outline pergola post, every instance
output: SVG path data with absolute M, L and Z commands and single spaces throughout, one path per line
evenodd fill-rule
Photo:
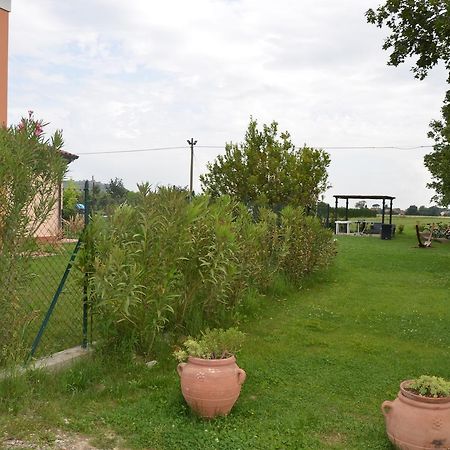
M 389 220 L 389 224 L 392 224 L 392 214 L 393 201 L 391 198 L 390 203 L 390 207 Z
M 336 196 L 335 201 L 335 209 L 334 213 L 335 221 L 337 221 L 338 217 L 338 199 Z
M 385 220 L 385 200 L 383 197 L 382 204 L 382 224 L 384 224 Z
M 346 207 L 345 220 L 348 221 L 348 213 L 349 201 L 347 197 L 346 202 Z

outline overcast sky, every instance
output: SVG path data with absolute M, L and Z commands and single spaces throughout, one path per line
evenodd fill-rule
M 48 129 L 63 128 L 66 150 L 80 155 L 79 159 L 71 164 L 69 176 L 75 179 L 94 178 L 105 182 L 114 177 L 122 178 L 128 188 L 135 189 L 136 182 L 147 181 L 154 185 L 176 184 L 186 186 L 189 182 L 189 153 L 185 139 L 194 137 L 201 146 L 218 146 L 242 140 L 251 115 L 261 124 L 276 120 L 282 130 L 288 130 L 296 144 L 318 147 L 381 146 L 413 147 L 433 144 L 426 136 L 430 119 L 439 118 L 446 85 L 444 71 L 437 67 L 423 82 L 413 78 L 409 63 L 397 68 L 387 66 L 388 53 L 380 49 L 386 32 L 366 23 L 364 12 L 370 7 L 377 7 L 380 0 L 225 0 L 157 1 L 81 0 L 77 1 L 39 0 L 13 0 L 10 20 L 9 122 L 16 122 L 30 110 L 51 124 Z M 393 206 L 428 205 L 433 192 L 424 188 L 430 177 L 423 165 L 423 157 L 430 149 L 394 150 L 352 149 L 330 149 L 329 190 L 324 197 L 329 202 L 334 194 L 392 195 L 398 197 Z M 221 150 L 216 148 L 198 148 L 195 153 L 195 188 L 199 190 L 198 176 Z M 184 149 L 124 154 L 82 155 L 87 152 L 185 146 Z

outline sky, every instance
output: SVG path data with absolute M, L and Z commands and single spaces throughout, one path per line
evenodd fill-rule
M 194 161 L 194 189 L 200 191 L 199 174 L 206 172 L 206 164 L 213 161 L 227 142 L 242 142 L 251 115 L 260 125 L 277 120 L 281 131 L 289 131 L 295 144 L 327 149 L 330 155 L 329 188 L 323 197 L 332 203 L 334 194 L 395 195 L 394 207 L 430 205 L 433 192 L 425 188 L 431 177 L 423 164 L 423 157 L 431 148 L 403 149 L 433 144 L 427 137 L 429 121 L 439 118 L 446 87 L 444 70 L 437 66 L 424 81 L 416 80 L 410 70 L 412 60 L 399 67 L 387 67 L 388 53 L 381 48 L 387 32 L 365 22 L 365 11 L 380 4 L 379 0 L 221 0 L 175 0 L 157 1 L 81 0 L 72 3 L 53 0 L 13 0 L 10 16 L 9 123 L 15 123 L 30 110 L 49 124 L 48 131 L 63 129 L 66 150 L 80 156 L 70 167 L 68 176 L 74 179 L 94 179 L 105 182 L 116 177 L 123 179 L 126 187 L 135 190 L 137 183 L 147 181 L 154 185 L 189 185 L 190 152 L 186 141 L 192 137 L 198 141 Z M 88 155 L 83 153 L 168 147 L 182 148 L 146 152 Z M 357 147 L 398 147 L 402 149 L 350 149 Z

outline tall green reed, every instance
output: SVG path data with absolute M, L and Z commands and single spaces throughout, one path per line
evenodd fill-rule
M 145 355 L 150 355 L 159 341 L 171 342 L 178 337 L 197 334 L 206 327 L 229 327 L 237 322 L 241 305 L 250 289 L 264 291 L 270 287 L 277 273 L 286 272 L 290 279 L 296 281 L 327 259 L 327 248 L 332 248 L 331 237 L 314 219 L 305 217 L 302 211 L 291 209 L 282 215 L 281 224 L 276 214 L 267 210 L 260 210 L 257 222 L 245 207 L 226 196 L 213 200 L 205 196 L 195 197 L 189 203 L 183 191 L 165 188 L 152 192 L 148 184 L 139 186 L 139 198 L 135 206 L 121 205 L 109 218 L 95 217 L 89 231 L 91 238 L 84 251 L 82 262 L 90 254 L 90 271 L 90 296 L 100 339 L 109 348 L 123 348 Z M 291 258 L 299 259 L 296 264 Z M 320 242 L 313 242 L 317 237 Z

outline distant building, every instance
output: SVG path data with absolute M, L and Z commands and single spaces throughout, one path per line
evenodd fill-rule
M 55 197 L 54 196 L 55 203 L 45 222 L 42 223 L 33 235 L 41 241 L 53 241 L 62 238 L 62 217 L 63 195 L 63 183 L 55 187 L 54 193 Z M 67 162 L 69 164 L 78 158 L 78 156 L 65 151 L 61 151 L 61 155 Z

